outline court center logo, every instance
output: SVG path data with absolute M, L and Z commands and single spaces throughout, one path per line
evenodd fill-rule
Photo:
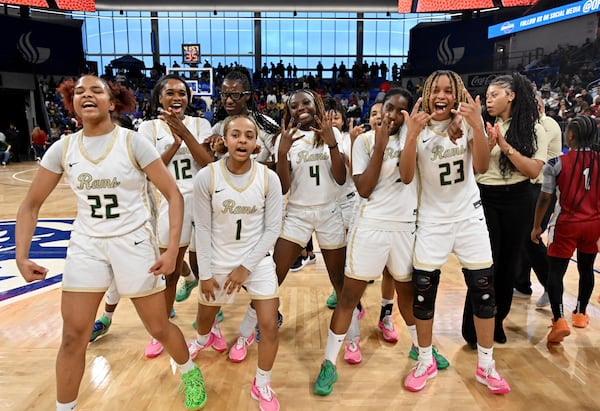
M 25 61 L 34 64 L 39 64 L 43 63 L 49 59 L 51 52 L 49 48 L 40 47 L 36 47 L 32 44 L 30 39 L 32 32 L 28 32 L 21 35 L 19 39 L 17 47 Z
M 437 49 L 437 57 L 439 62 L 446 66 L 453 65 L 459 62 L 462 58 L 464 54 L 465 47 L 456 47 L 452 48 L 449 46 L 450 34 L 442 39 Z
M 45 280 L 31 283 L 26 283 L 19 272 L 15 261 L 15 221 L 0 221 L 0 302 L 61 282 L 68 244 L 73 226 L 73 219 L 40 219 L 33 234 L 30 250 L 30 258 L 40 265 L 50 269 Z

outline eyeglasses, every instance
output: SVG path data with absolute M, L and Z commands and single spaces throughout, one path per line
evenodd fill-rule
M 233 101 L 237 101 L 241 99 L 242 97 L 251 93 L 250 91 L 245 91 L 243 92 L 230 92 L 232 93 L 222 92 L 220 93 L 220 97 L 222 100 L 226 100 L 230 97 Z

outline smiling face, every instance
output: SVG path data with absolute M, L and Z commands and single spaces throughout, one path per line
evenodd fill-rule
M 315 124 L 316 105 L 313 97 L 309 94 L 302 91 L 298 91 L 291 96 L 288 103 L 290 114 L 293 119 L 295 124 L 300 123 L 300 129 L 304 130 L 308 130 L 311 126 Z
M 224 134 L 224 141 L 230 156 L 232 160 L 240 163 L 248 160 L 256 148 L 257 144 L 257 127 L 255 123 L 247 117 L 243 116 L 239 116 L 232 119 L 225 125 Z
M 182 82 L 176 79 L 169 79 L 164 85 L 160 91 L 159 102 L 164 109 L 171 109 L 172 112 L 176 114 L 181 118 L 183 118 L 186 109 L 188 105 L 188 99 L 186 85 Z
M 73 106 L 76 113 L 84 123 L 92 121 L 99 122 L 99 121 L 110 120 L 110 111 L 114 110 L 114 104 L 111 100 L 112 97 L 106 83 L 94 76 L 83 76 L 76 83 L 74 89 Z
M 440 75 L 432 85 L 428 103 L 430 112 L 433 114 L 432 119 L 438 121 L 450 118 L 451 110 L 455 107 L 456 101 L 456 91 L 453 87 L 450 78 L 446 75 Z

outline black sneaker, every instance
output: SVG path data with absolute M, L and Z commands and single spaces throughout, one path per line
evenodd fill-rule
M 290 268 L 290 271 L 294 272 L 299 271 L 303 268 L 304 264 L 303 259 L 304 258 L 300 255 L 292 265 Z

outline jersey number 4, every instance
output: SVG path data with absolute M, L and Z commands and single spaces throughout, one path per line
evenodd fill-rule
M 316 179 L 316 185 L 319 186 L 320 184 L 320 178 L 319 169 L 319 165 L 314 165 L 316 166 L 310 166 L 309 170 L 310 172 L 310 177 Z
M 89 195 L 87 200 L 91 202 L 90 206 L 91 208 L 91 217 L 94 218 L 107 218 L 107 219 L 120 217 L 120 213 L 115 213 L 113 210 L 118 207 L 118 200 L 116 195 L 112 194 L 106 194 L 102 196 L 96 195 Z M 101 212 L 104 208 L 104 213 Z
M 451 163 L 445 163 L 439 164 L 439 168 L 442 170 L 440 174 L 440 184 L 443 186 L 461 182 L 465 180 L 464 169 L 464 164 L 463 160 L 458 160 Z M 452 173 L 452 166 L 455 166 L 454 176 L 456 177 L 453 181 L 451 175 Z

